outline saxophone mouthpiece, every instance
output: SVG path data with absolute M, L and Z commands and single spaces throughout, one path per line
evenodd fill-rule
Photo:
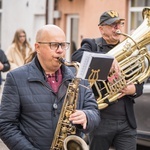
M 58 59 L 61 64 L 64 64 L 65 63 L 65 59 L 61 57 L 58 58 Z

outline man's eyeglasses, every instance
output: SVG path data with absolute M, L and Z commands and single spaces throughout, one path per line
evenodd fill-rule
M 107 26 L 111 26 L 112 28 L 123 27 L 124 26 L 124 22 L 115 22 L 109 25 L 107 24 L 102 24 L 102 26 L 107 25 Z
M 69 42 L 64 42 L 60 43 L 56 42 L 37 42 L 40 44 L 48 44 L 49 45 L 51 50 L 57 50 L 59 47 L 60 45 L 62 50 L 67 50 L 69 48 L 70 44 Z

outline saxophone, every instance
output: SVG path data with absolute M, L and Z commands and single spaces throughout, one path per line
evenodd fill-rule
M 88 147 L 86 143 L 83 139 L 78 136 L 74 135 L 76 134 L 76 127 L 70 123 L 72 122 L 69 121 L 69 117 L 76 109 L 77 104 L 79 89 L 79 85 L 80 79 L 75 77 L 69 85 L 67 91 L 62 108 L 57 125 L 52 143 L 50 150 L 88 150 Z M 77 71 L 78 71 L 79 65 L 79 63 L 75 62 L 69 63 L 65 61 L 61 58 L 59 58 L 60 63 L 61 63 L 68 66 L 74 66 Z
M 121 76 L 117 79 L 116 79 L 114 74 L 112 71 L 109 75 L 109 78 L 113 77 L 113 84 L 106 81 L 99 81 L 94 83 L 94 88 L 96 89 L 98 97 L 97 101 L 99 109 L 103 109 L 110 105 L 112 103 L 116 101 L 121 94 L 120 91 L 125 87 L 131 83 L 141 83 L 145 81 L 150 75 L 150 54 L 147 49 L 146 47 L 150 42 L 150 8 L 144 8 L 142 12 L 142 13 L 144 19 L 142 24 L 135 30 L 131 36 L 128 35 L 123 33 L 117 32 L 119 34 L 123 35 L 127 37 L 126 39 L 111 50 L 107 53 L 114 56 L 117 60 L 119 64 L 121 72 Z

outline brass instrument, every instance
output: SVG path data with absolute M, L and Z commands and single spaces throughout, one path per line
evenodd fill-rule
M 150 42 L 150 8 L 144 8 L 142 12 L 143 17 L 144 19 L 142 24 L 135 30 L 131 36 L 118 32 L 118 34 L 122 34 L 128 37 L 122 42 L 108 52 L 108 54 L 113 55 L 117 60 L 119 64 L 121 72 L 121 76 L 117 80 L 115 77 L 113 73 L 111 72 L 109 76 L 111 78 L 113 78 L 113 84 L 109 82 L 105 81 L 99 81 L 94 84 L 97 92 L 99 96 L 98 97 L 97 101 L 99 109 L 103 109 L 107 107 L 111 103 L 116 101 L 121 94 L 120 91 L 122 89 L 128 85 L 132 83 L 141 83 L 145 81 L 150 75 L 150 55 L 146 47 Z
M 55 132 L 54 137 L 50 150 L 88 150 L 88 147 L 86 143 L 83 139 L 78 136 L 75 135 L 76 131 L 76 127 L 70 123 L 72 122 L 69 121 L 69 117 L 76 109 L 77 103 L 79 90 L 78 86 L 79 86 L 80 79 L 75 77 L 69 85 L 67 91 L 62 108 L 57 125 Z M 79 63 L 75 62 L 73 63 L 69 63 L 60 58 L 59 61 L 63 64 L 67 65 L 68 66 L 74 66 L 78 72 Z

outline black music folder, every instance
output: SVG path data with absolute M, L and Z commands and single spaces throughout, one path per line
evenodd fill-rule
M 110 69 L 112 65 L 112 63 L 114 59 L 114 57 L 110 55 L 106 54 L 96 53 L 84 51 L 81 61 L 79 69 L 77 75 L 78 78 L 84 79 L 88 79 L 93 77 L 94 75 L 97 79 L 98 80 L 107 80 L 107 77 L 109 73 Z

